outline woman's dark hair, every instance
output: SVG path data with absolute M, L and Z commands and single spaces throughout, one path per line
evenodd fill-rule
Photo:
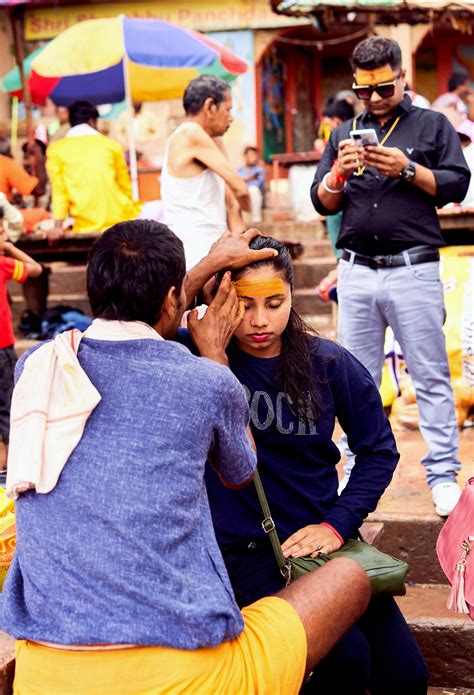
M 311 338 L 318 337 L 315 332 L 299 315 L 292 306 L 290 313 L 289 321 L 282 335 L 282 343 L 278 370 L 276 374 L 277 388 L 288 395 L 293 403 L 292 409 L 298 418 L 307 423 L 317 420 L 321 411 L 318 384 L 313 372 L 312 357 L 317 349 L 311 343 Z M 279 255 L 267 260 L 258 261 L 240 269 L 232 271 L 232 279 L 237 280 L 245 271 L 271 265 L 281 275 L 294 291 L 294 271 L 289 251 L 283 243 L 271 237 L 259 236 L 254 238 L 249 247 L 255 250 L 269 248 L 277 250 Z
M 401 50 L 399 44 L 394 40 L 376 36 L 372 36 L 362 41 L 355 47 L 351 57 L 351 64 L 353 69 L 373 70 L 389 64 L 393 70 L 400 68 L 402 63 L 402 59 Z
M 173 285 L 180 292 L 185 275 L 185 256 L 182 242 L 166 225 L 150 220 L 134 220 L 117 224 L 109 229 L 96 241 L 89 254 L 87 273 L 87 290 L 92 312 L 95 318 L 101 318 L 109 320 L 140 321 L 152 326 L 159 320 L 163 301 L 169 290 Z
M 69 120 L 71 127 L 85 123 L 91 120 L 97 120 L 99 117 L 99 113 L 96 107 L 92 103 L 85 101 L 76 101 L 69 106 Z
M 456 72 L 449 77 L 448 84 L 448 92 L 454 92 L 457 88 L 466 84 L 468 80 L 468 76 L 466 73 Z
M 230 88 L 228 84 L 222 79 L 212 75 L 203 75 L 192 80 L 187 86 L 183 96 L 183 105 L 186 115 L 192 116 L 198 114 L 202 109 L 207 98 L 211 98 L 217 107 L 225 100 Z

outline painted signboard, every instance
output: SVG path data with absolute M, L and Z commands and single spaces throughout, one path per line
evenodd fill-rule
M 73 25 L 84 20 L 114 16 L 124 14 L 133 17 L 159 19 L 199 31 L 213 31 L 234 29 L 270 28 L 308 22 L 304 20 L 292 19 L 273 13 L 267 0 L 161 0 L 153 2 L 105 2 L 101 4 L 82 5 L 27 9 L 25 21 L 25 40 L 30 41 L 49 39 Z

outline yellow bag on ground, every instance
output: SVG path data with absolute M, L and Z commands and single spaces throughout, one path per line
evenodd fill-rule
M 16 544 L 16 530 L 15 523 L 14 502 L 6 496 L 6 492 L 4 488 L 0 488 L 0 592 L 3 587 L 4 581 L 12 560 Z

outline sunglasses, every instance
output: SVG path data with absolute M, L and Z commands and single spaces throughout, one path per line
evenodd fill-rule
M 351 87 L 359 99 L 364 100 L 369 100 L 372 96 L 373 92 L 375 92 L 383 99 L 389 98 L 394 96 L 396 83 L 399 78 L 400 80 L 400 75 L 391 81 L 380 83 L 376 85 L 358 85 L 354 83 Z

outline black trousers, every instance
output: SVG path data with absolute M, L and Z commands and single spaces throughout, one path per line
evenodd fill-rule
M 14 384 L 14 371 L 17 358 L 13 347 L 8 347 L 4 348 L 0 348 L 0 440 L 7 444 L 9 443 L 10 421 L 10 408 L 12 395 Z
M 399 608 L 392 597 L 379 597 L 372 599 L 366 612 L 355 626 L 349 630 L 333 649 L 316 667 L 312 675 L 304 684 L 301 693 L 307 695 L 362 695 L 368 691 L 373 695 L 426 695 L 428 686 L 428 672 L 418 647 Z M 280 574 L 270 547 L 265 543 L 248 542 L 249 544 L 232 544 L 221 548 L 238 604 L 241 608 L 263 597 L 276 593 L 284 587 L 284 580 Z M 341 596 L 341 601 L 350 601 L 350 586 L 346 595 Z

